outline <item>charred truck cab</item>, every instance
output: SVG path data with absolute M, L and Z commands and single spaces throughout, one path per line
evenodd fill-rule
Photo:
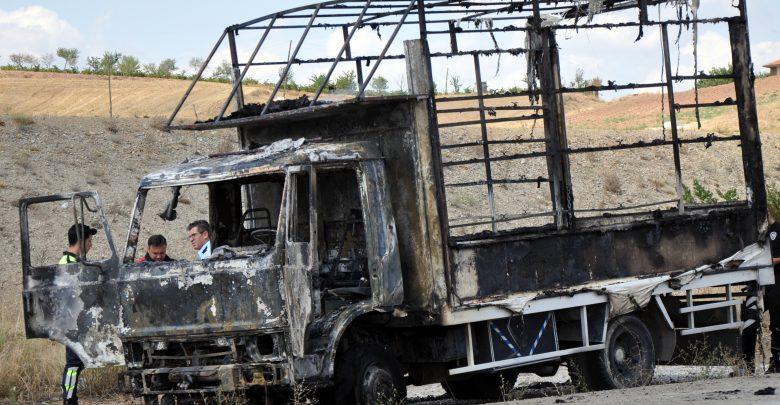
M 36 266 L 31 263 L 28 214 L 39 203 L 60 201 L 73 208 L 73 220 L 84 224 L 84 212 L 101 216 L 107 239 L 111 235 L 95 193 L 25 199 L 20 203 L 27 337 L 56 339 L 76 351 L 89 367 L 124 363 L 123 388 L 153 403 L 162 397 L 206 397 L 223 393 L 289 394 L 295 387 L 307 387 L 338 403 L 372 404 L 392 396 L 405 397 L 406 385 L 439 382 L 456 398 L 498 398 L 502 380 L 513 381 L 519 371 L 549 375 L 566 363 L 574 381 L 593 389 L 637 386 L 651 382 L 656 364 L 693 362 L 685 353 L 693 344 L 715 345 L 750 357 L 765 285 L 775 283 L 766 237 L 767 209 L 744 0 L 726 17 L 650 20 L 649 6 L 670 7 L 675 17 L 681 2 L 622 0 L 586 8 L 577 1 L 520 0 L 505 4 L 409 0 L 408 4 L 335 1 L 285 11 L 226 28 L 198 76 L 227 37 L 235 75 L 233 89 L 214 121 L 171 125 L 198 80 L 194 80 L 167 124 L 177 130 L 237 129 L 242 150 L 198 158 L 148 175 L 141 181 L 123 255 L 110 246 L 109 259 L 56 266 Z M 674 76 L 667 28 L 706 24 L 727 25 L 731 36 L 734 89 L 739 135 L 686 137 L 677 130 L 676 113 L 683 108 L 710 108 L 724 103 L 675 104 L 674 83 L 710 76 Z M 661 83 L 598 85 L 579 90 L 561 85 L 557 31 L 603 29 L 640 30 L 653 28 L 661 33 L 666 79 Z M 564 93 L 664 87 L 672 137 L 580 146 L 566 132 Z M 590 208 L 574 204 L 579 175 L 569 157 L 587 153 L 620 153 L 637 167 L 649 164 L 631 153 L 644 147 L 667 153 L 675 199 L 657 202 L 619 201 Z M 171 199 L 161 219 L 174 220 L 182 187 L 206 186 L 214 251 L 208 260 L 135 264 L 141 224 L 151 217 L 145 204 L 151 190 L 171 190 Z M 708 150 L 715 145 L 737 145 L 743 183 L 734 201 L 698 204 L 684 196 L 680 148 L 697 146 Z M 297 48 L 282 65 L 282 76 L 264 105 L 245 106 L 242 81 L 251 66 L 276 63 L 253 60 L 270 31 L 303 29 Z M 480 58 L 496 54 L 527 58 L 529 89 L 521 92 L 486 93 L 480 71 Z M 431 61 L 437 57 L 464 58 L 474 65 L 476 93 L 456 96 L 435 94 Z M 331 63 L 325 82 L 310 99 L 273 101 L 293 64 Z M 408 90 L 407 95 L 366 97 L 366 85 L 384 60 L 405 60 Z M 297 55 L 309 30 L 343 28 L 344 44 L 337 56 L 305 59 Z M 353 100 L 318 101 L 337 63 L 356 63 L 359 92 Z M 459 36 L 524 31 L 522 48 L 459 51 Z M 357 29 L 395 26 L 379 55 L 352 56 L 348 46 Z M 250 59 L 238 60 L 235 43 L 238 32 L 262 32 Z M 506 195 L 511 186 L 549 193 L 549 210 L 535 213 L 525 191 Z M 488 130 L 492 124 L 539 119 L 543 135 L 516 128 L 505 132 Z M 387 54 L 392 43 L 405 35 L 414 17 L 419 28 L 403 45 L 403 55 Z M 600 13 L 624 13 L 620 24 L 590 21 Z M 431 35 L 447 35 L 446 49 L 428 49 Z M 475 14 L 501 16 L 484 25 L 466 26 Z M 228 105 L 235 102 L 236 112 L 224 117 Z M 450 119 L 455 114 L 469 115 L 475 119 Z M 472 126 L 476 132 L 451 129 Z

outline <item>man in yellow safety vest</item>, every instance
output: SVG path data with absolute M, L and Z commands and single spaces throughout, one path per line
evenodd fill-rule
M 92 238 L 97 232 L 97 230 L 86 225 L 81 224 L 77 225 L 73 224 L 68 231 L 68 249 L 64 251 L 59 263 L 61 265 L 80 262 L 82 259 L 92 247 Z M 84 369 L 84 364 L 76 353 L 68 347 L 66 347 L 66 362 L 61 383 L 64 404 L 78 404 L 77 389 L 78 379 L 80 372 Z

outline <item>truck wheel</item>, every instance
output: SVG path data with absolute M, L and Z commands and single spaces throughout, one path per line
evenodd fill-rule
M 575 387 L 581 390 L 598 390 L 635 387 L 649 384 L 653 378 L 655 363 L 655 355 L 652 337 L 643 322 L 634 316 L 627 315 L 611 320 L 607 331 L 605 349 L 598 351 L 580 354 L 571 358 L 569 370 L 570 376 Z
M 456 400 L 477 399 L 504 400 L 503 395 L 512 390 L 516 381 L 518 373 L 509 371 L 495 373 L 487 373 L 475 374 L 466 378 L 454 379 L 449 379 L 442 382 L 442 386 L 447 393 Z
M 336 365 L 335 376 L 335 403 L 340 404 L 369 405 L 380 403 L 395 403 L 394 400 L 403 400 L 406 396 L 406 388 L 400 364 L 388 351 L 376 346 L 353 346 L 347 350 Z
M 174 397 L 169 395 L 163 395 L 161 399 L 156 395 L 148 395 L 143 397 L 143 401 L 145 405 L 175 405 L 176 401 Z

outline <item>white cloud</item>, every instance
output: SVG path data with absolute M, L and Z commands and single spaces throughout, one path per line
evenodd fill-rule
M 54 12 L 46 8 L 38 6 L 28 6 L 10 11 L 0 10 L 0 53 L 5 57 L 11 53 L 29 53 L 37 55 L 55 52 L 58 47 L 78 47 L 83 43 L 81 33 L 69 23 L 61 18 Z
M 763 65 L 780 59 L 780 41 L 765 41 L 752 44 L 751 48 L 753 55 L 752 55 L 754 63 L 757 69 L 764 69 Z

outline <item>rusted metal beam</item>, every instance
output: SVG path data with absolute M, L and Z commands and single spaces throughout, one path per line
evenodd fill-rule
M 734 19 L 729 22 L 729 30 L 732 53 L 732 62 L 735 81 L 736 98 L 740 131 L 744 173 L 748 200 L 756 216 L 756 229 L 762 233 L 768 226 L 765 180 L 763 166 L 763 162 L 754 84 L 755 77 L 752 70 L 752 63 L 750 51 L 747 17 L 744 0 L 739 2 L 742 19 Z
M 445 128 L 462 126 L 477 125 L 496 123 L 521 121 L 542 119 L 545 116 L 541 114 L 535 114 L 516 117 L 509 117 L 489 119 L 483 118 L 486 110 L 483 106 L 478 109 L 480 113 L 480 120 L 475 120 L 447 123 L 439 124 L 439 128 Z
M 482 97 L 483 93 L 483 86 L 479 55 L 473 55 L 475 76 L 477 93 L 480 98 L 478 99 L 480 120 L 476 122 L 472 122 L 480 125 L 482 141 L 482 150 L 484 158 L 484 163 L 486 180 L 488 204 L 490 211 L 491 218 L 493 219 L 491 226 L 493 233 L 497 232 L 497 225 L 495 221 L 496 215 L 496 211 L 494 199 L 493 188 L 492 170 L 490 160 L 490 152 L 487 125 L 484 102 Z M 450 124 L 439 124 L 440 128 L 452 126 L 469 125 L 465 123 L 454 123 Z
M 237 50 L 235 40 L 236 30 L 229 30 L 228 32 L 229 48 L 231 60 L 233 79 L 238 83 L 238 89 L 236 95 L 236 104 L 237 110 L 241 110 L 244 106 L 243 88 L 242 84 L 239 79 L 241 75 L 240 68 L 238 64 L 239 60 L 238 59 Z
M 666 84 L 668 96 L 669 113 L 672 138 L 673 155 L 675 170 L 676 189 L 678 196 L 678 210 L 681 215 L 685 212 L 685 203 L 683 197 L 683 186 L 681 174 L 681 167 L 678 130 L 675 106 L 675 97 L 673 79 L 668 33 L 668 29 L 666 25 L 661 25 L 662 41 L 666 79 Z
M 541 58 L 540 83 L 542 102 L 545 107 L 544 120 L 544 127 L 546 142 L 546 152 L 553 210 L 556 212 L 555 219 L 555 224 L 558 229 L 570 228 L 573 220 L 571 213 L 573 204 L 569 171 L 568 156 L 560 152 L 567 147 L 564 109 L 562 97 L 560 92 L 561 86 L 560 72 L 556 41 L 554 31 L 547 29 L 541 29 L 536 35 L 540 36 L 542 48 L 539 54 Z

